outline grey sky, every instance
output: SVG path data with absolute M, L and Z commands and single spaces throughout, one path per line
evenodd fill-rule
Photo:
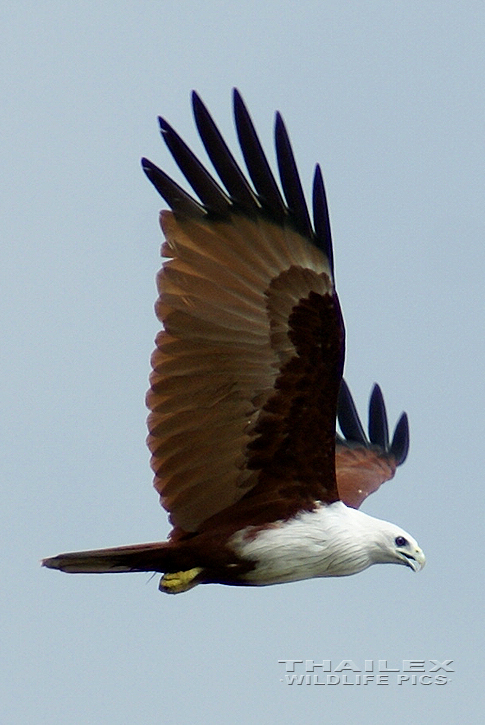
M 479 652 L 482 648 L 483 584 L 484 290 L 484 5 L 479 2 L 355 1 L 207 2 L 24 2 L 2 3 L 0 189 L 3 245 L 0 265 L 2 402 L 1 491 L 3 553 L 0 616 L 3 625 L 0 720 L 9 724 L 258 723 L 382 722 L 392 713 L 393 722 L 479 722 L 483 706 Z M 255 589 L 204 586 L 182 596 L 162 596 L 147 575 L 69 576 L 38 568 L 39 558 L 63 551 L 163 539 L 169 526 L 153 492 L 146 448 L 144 397 L 156 324 L 153 308 L 161 238 L 157 219 L 161 201 L 141 172 L 139 159 L 143 154 L 179 178 L 158 134 L 156 116 L 163 113 L 196 151 L 200 150 L 189 107 L 189 91 L 196 87 L 232 146 L 231 87 L 241 90 L 271 159 L 274 110 L 284 115 L 307 193 L 314 163 L 321 162 L 326 182 L 334 237 L 337 281 L 347 327 L 346 376 L 363 416 L 373 381 L 382 385 L 392 423 L 404 408 L 410 416 L 412 441 L 409 459 L 394 479 L 367 502 L 364 511 L 399 524 L 419 539 L 429 564 L 419 576 L 402 567 L 375 567 L 355 577 Z M 287 686 L 279 659 L 384 660 L 396 668 L 405 659 L 454 659 L 456 671 L 448 685 Z

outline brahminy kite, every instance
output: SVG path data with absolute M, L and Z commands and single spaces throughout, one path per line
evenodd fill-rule
M 344 326 L 334 284 L 331 233 L 322 174 L 317 164 L 313 184 L 313 226 L 310 218 L 287 131 L 280 115 L 276 114 L 275 139 L 281 189 L 276 182 L 242 98 L 234 91 L 235 126 L 249 177 L 243 173 L 197 93 L 192 96 L 196 127 L 222 186 L 212 176 L 165 119 L 159 119 L 162 137 L 198 199 L 194 198 L 154 164 L 143 158 L 143 170 L 172 211 L 162 211 L 160 220 L 165 239 L 161 256 L 167 259 L 158 276 L 157 316 L 163 327 L 156 340 L 148 396 L 148 439 L 156 488 L 174 526 L 168 541 L 57 555 L 42 562 L 45 566 L 68 572 L 163 572 L 160 589 L 171 594 L 186 591 L 198 584 L 267 585 L 312 578 L 355 574 L 376 563 L 404 564 L 416 572 L 424 566 L 425 557 L 414 538 L 395 525 L 358 511 L 363 500 L 393 475 L 408 453 L 408 418 L 402 414 L 390 443 L 382 391 L 375 385 L 370 401 L 368 437 L 365 433 L 343 375 Z M 335 434 L 337 415 L 342 435 Z

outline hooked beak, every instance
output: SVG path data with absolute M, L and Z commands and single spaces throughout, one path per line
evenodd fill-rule
M 417 546 L 412 553 L 409 553 L 402 551 L 400 553 L 403 559 L 403 563 L 411 568 L 415 572 L 420 571 L 424 566 L 426 561 L 425 556 L 422 550 Z

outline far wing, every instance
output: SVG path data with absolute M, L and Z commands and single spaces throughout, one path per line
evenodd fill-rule
M 369 405 L 369 418 L 368 435 L 365 433 L 347 384 L 342 380 L 339 396 L 338 413 L 338 421 L 342 435 L 336 435 L 336 472 L 339 495 L 345 504 L 354 508 L 359 508 L 363 501 L 386 481 L 393 477 L 397 467 L 405 461 L 409 447 L 409 427 L 406 413 L 402 414 L 395 428 L 392 441 L 389 441 L 387 414 L 381 390 L 377 383 L 373 388 Z

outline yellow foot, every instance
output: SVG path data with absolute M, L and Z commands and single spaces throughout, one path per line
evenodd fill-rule
M 196 567 L 189 570 L 164 574 L 159 583 L 159 590 L 166 593 L 175 594 L 187 591 L 199 584 L 193 580 L 204 570 L 202 568 Z

